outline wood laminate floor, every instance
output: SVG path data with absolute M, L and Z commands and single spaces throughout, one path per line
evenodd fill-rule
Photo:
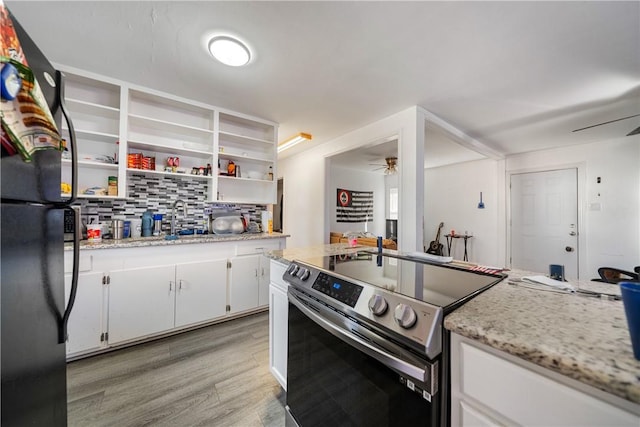
M 68 426 L 237 426 L 284 426 L 284 393 L 269 371 L 268 342 L 268 313 L 264 312 L 144 344 L 69 363 L 67 371 L 68 385 Z

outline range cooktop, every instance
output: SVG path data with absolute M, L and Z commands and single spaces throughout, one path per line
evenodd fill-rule
M 431 262 L 382 254 L 372 251 L 360 251 L 351 254 L 335 255 L 313 258 L 300 260 L 332 275 L 354 280 L 439 307 L 443 308 L 445 314 L 454 309 L 479 292 L 502 280 L 504 276 L 500 274 L 492 274 L 474 271 L 442 263 Z
M 294 260 L 282 277 L 289 285 L 289 300 L 297 304 L 317 304 L 330 310 L 324 311 L 330 319 L 338 314 L 352 331 L 363 325 L 397 342 L 402 342 L 431 358 L 437 357 L 442 351 L 443 319 L 446 314 L 476 295 L 502 280 L 504 276 L 473 271 L 463 268 L 380 253 L 373 251 L 360 251 L 355 253 Z M 324 310 L 316 307 L 319 313 Z

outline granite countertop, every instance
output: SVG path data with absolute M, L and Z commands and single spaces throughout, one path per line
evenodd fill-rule
M 622 301 L 596 298 L 527 288 L 522 285 L 512 285 L 507 278 L 445 317 L 444 325 L 448 330 L 599 389 L 635 403 L 640 403 L 640 361 L 634 359 Z M 353 252 L 361 248 L 352 248 L 345 244 L 332 244 L 272 251 L 266 255 L 287 265 L 291 260 Z M 616 285 L 587 281 L 571 281 L 577 288 L 620 295 L 619 289 Z M 541 275 L 537 273 L 511 271 L 508 278 L 515 281 L 525 275 Z M 384 251 L 394 254 L 399 252 L 388 250 Z
M 371 247 L 367 247 L 360 245 L 353 247 L 346 243 L 336 243 L 332 244 L 319 245 L 301 248 L 289 248 L 281 250 L 276 250 L 265 253 L 265 256 L 282 263 L 288 264 L 292 261 L 325 256 L 356 252 L 365 248 L 374 249 Z
M 288 234 L 275 233 L 250 233 L 221 235 L 217 234 L 195 235 L 184 235 L 175 240 L 165 240 L 164 237 L 147 237 L 119 239 L 121 240 L 104 239 L 100 242 L 96 242 L 80 241 L 80 250 L 124 248 L 177 245 L 241 241 L 269 239 L 283 238 L 290 237 Z M 64 250 L 69 251 L 73 249 L 72 243 L 65 243 Z
M 528 288 L 518 284 L 510 284 L 509 280 L 504 280 L 449 315 L 445 319 L 445 327 L 449 330 L 558 373 L 635 403 L 640 403 L 640 361 L 634 358 L 622 300 L 611 300 Z M 572 285 L 580 289 L 619 295 L 620 291 L 617 285 L 588 281 L 570 281 Z M 509 273 L 509 279 L 518 279 L 524 275 L 540 275 L 535 273 L 515 271 Z

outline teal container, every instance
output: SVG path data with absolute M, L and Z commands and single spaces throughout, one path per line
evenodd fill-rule
M 142 215 L 142 231 L 141 233 L 142 237 L 150 237 L 152 236 L 153 228 L 153 214 L 149 211 L 145 211 Z

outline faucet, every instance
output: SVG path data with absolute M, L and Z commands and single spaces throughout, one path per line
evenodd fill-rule
M 180 204 L 182 205 L 183 213 L 184 217 L 188 215 L 187 205 L 186 204 L 183 200 L 179 199 L 177 199 L 172 205 L 171 229 L 171 232 L 170 230 L 171 236 L 175 236 L 175 225 L 176 211 L 176 207 L 179 203 Z

